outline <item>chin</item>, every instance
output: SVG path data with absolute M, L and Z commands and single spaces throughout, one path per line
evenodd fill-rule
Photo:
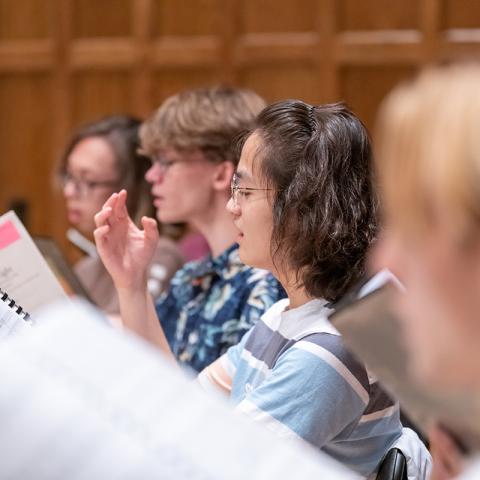
M 170 212 L 163 210 L 162 211 L 158 210 L 157 209 L 156 216 L 157 220 L 162 223 L 168 224 L 175 223 L 188 222 L 188 219 L 186 219 L 181 215 L 175 214 L 175 212 Z
M 93 231 L 94 231 L 96 227 L 90 228 L 86 228 L 79 225 L 73 225 L 74 228 L 81 234 L 88 239 L 93 240 Z
M 239 247 L 239 251 L 238 251 L 240 259 L 244 264 L 249 266 L 258 268 L 254 261 L 252 261 L 252 259 L 245 250 L 240 243 Z
M 241 262 L 250 267 L 255 268 L 267 270 L 271 270 L 270 269 L 266 262 L 254 255 L 250 255 L 242 249 L 242 245 L 240 245 L 239 251 L 239 255 Z

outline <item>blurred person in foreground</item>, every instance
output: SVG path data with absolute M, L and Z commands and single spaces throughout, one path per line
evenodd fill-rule
M 429 69 L 412 82 L 399 87 L 385 100 L 379 116 L 377 134 L 377 162 L 384 203 L 386 233 L 377 249 L 375 259 L 382 266 L 387 265 L 405 285 L 408 295 L 398 295 L 396 303 L 403 325 L 411 361 L 410 368 L 420 381 L 429 383 L 433 387 L 467 392 L 480 399 L 480 113 L 480 64 L 460 64 Z M 431 439 L 434 468 L 432 480 L 453 478 L 463 470 L 463 459 L 452 438 L 439 428 L 434 428 Z M 480 478 L 479 464 L 472 471 L 461 478 Z

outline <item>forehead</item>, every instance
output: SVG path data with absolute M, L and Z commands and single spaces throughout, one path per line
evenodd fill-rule
M 158 152 L 159 156 L 167 160 L 175 162 L 182 162 L 204 160 L 208 160 L 203 152 L 199 149 L 180 149 L 173 147 L 165 147 Z
M 104 139 L 100 137 L 91 137 L 82 140 L 75 145 L 68 157 L 68 167 L 80 170 L 92 170 L 96 171 L 105 170 L 113 170 L 115 165 L 115 160 L 113 151 L 108 142 Z
M 248 137 L 243 146 L 237 170 L 237 174 L 239 178 L 259 178 L 259 165 L 261 161 L 261 154 L 262 141 L 259 135 L 254 132 Z

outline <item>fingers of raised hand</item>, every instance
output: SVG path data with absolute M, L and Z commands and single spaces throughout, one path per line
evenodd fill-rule
M 119 193 L 113 193 L 105 202 L 102 207 L 102 209 L 106 208 L 107 207 L 111 207 L 113 208 L 117 201 Z
M 101 227 L 105 225 L 110 225 L 110 221 L 113 213 L 113 210 L 111 206 L 105 206 L 94 216 L 94 220 L 96 227 Z
M 158 241 L 159 234 L 156 220 L 152 218 L 143 216 L 141 220 L 142 226 L 144 230 L 144 234 L 147 241 L 154 243 Z
M 115 218 L 120 220 L 125 218 L 128 217 L 128 212 L 126 207 L 127 191 L 123 188 L 117 195 L 117 197 L 114 205 L 113 206 Z
M 123 189 L 120 192 L 112 194 L 103 205 L 102 210 L 107 208 L 111 208 L 112 213 L 109 218 L 110 225 L 112 225 L 118 221 L 121 221 L 128 217 L 128 212 L 126 206 L 127 191 Z
M 104 226 L 100 226 L 96 229 L 95 229 L 93 233 L 95 242 L 97 246 L 106 241 L 107 237 L 108 234 L 110 230 L 110 226 L 108 225 L 102 225 Z

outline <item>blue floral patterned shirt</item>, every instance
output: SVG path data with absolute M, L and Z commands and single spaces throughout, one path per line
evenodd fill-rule
M 238 254 L 238 245 L 234 244 L 218 257 L 214 258 L 209 255 L 204 259 L 187 263 L 175 275 L 171 281 L 170 288 L 158 301 L 156 305 L 157 314 L 173 353 L 181 363 L 200 371 L 219 357 L 231 346 L 237 344 L 242 337 L 267 309 L 279 299 L 286 296 L 280 284 L 269 272 L 245 266 L 240 260 Z

